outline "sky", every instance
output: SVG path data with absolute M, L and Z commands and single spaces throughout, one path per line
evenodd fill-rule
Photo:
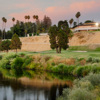
M 59 20 L 67 20 L 69 21 L 72 17 L 76 22 L 75 14 L 79 11 L 81 13 L 80 22 L 84 22 L 86 20 L 93 20 L 97 22 L 100 22 L 100 0 L 0 0 L 0 29 L 2 26 L 2 17 L 6 17 L 7 19 L 7 29 L 8 29 L 13 25 L 12 21 L 12 17 L 15 17 L 16 20 L 25 21 L 24 16 L 26 15 L 30 15 L 31 17 L 31 21 L 33 21 L 32 16 L 34 15 L 38 15 L 40 20 L 42 20 L 44 16 L 45 15 L 49 16 L 51 18 L 52 22 L 52 24 L 57 24 Z

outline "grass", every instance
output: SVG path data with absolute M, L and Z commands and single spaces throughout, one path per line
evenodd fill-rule
M 35 55 L 35 54 L 40 54 L 40 55 L 48 55 L 48 56 L 53 56 L 54 57 L 54 56 L 58 56 L 63 58 L 89 58 L 89 57 L 100 58 L 100 51 L 76 52 L 75 51 L 62 50 L 62 53 L 61 54 L 57 54 L 55 50 L 43 51 L 43 52 L 22 52 L 22 53 L 25 53 L 26 55 Z M 21 53 L 21 52 L 20 53 Z
M 90 57 L 96 58 L 100 58 L 100 51 L 92 51 L 82 52 L 70 51 L 66 50 L 62 50 L 62 53 L 61 54 L 57 54 L 55 50 L 47 50 L 49 51 L 35 52 L 30 52 L 24 51 L 26 52 L 22 51 L 24 52 L 18 52 L 18 54 L 32 55 L 37 55 L 38 54 L 42 55 L 46 55 L 54 57 L 59 56 L 57 57 L 66 58 L 85 58 L 86 59 Z M 2 53 L 1 51 L 0 55 L 4 55 L 8 53 L 3 53 L 5 52 Z M 11 54 L 15 52 L 9 52 L 8 54 L 10 54 L 11 53 Z

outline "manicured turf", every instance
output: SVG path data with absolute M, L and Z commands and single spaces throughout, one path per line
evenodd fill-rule
M 81 52 L 69 51 L 64 51 L 63 49 L 61 54 L 57 54 L 55 50 L 50 50 L 50 51 L 36 52 L 21 52 L 19 53 L 24 53 L 30 55 L 38 54 L 45 55 L 55 56 L 59 56 L 65 58 L 77 58 L 75 57 L 80 58 L 87 58 L 91 57 L 96 58 L 100 58 L 100 52 L 98 51 L 85 52 Z

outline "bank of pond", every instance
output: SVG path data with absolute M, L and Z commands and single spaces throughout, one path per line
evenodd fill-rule
M 54 57 L 43 55 L 45 56 L 37 55 L 26 55 L 22 53 L 18 54 L 19 55 L 15 54 L 10 54 L 0 55 L 0 68 L 7 69 L 17 69 L 22 70 L 20 69 L 33 70 L 43 70 L 45 71 L 57 73 L 71 75 L 79 77 L 84 76 L 85 76 L 92 72 L 92 73 L 96 73 L 100 72 L 100 59 L 97 59 L 90 57 L 86 59 L 84 58 L 68 58 L 66 59 L 58 57 Z
M 99 100 L 100 98 L 100 73 L 99 75 L 100 69 L 100 59 L 89 57 L 87 59 L 83 58 L 67 58 L 67 59 L 59 57 L 53 57 L 45 55 L 26 55 L 23 53 L 19 53 L 21 54 L 11 54 L 1 55 L 0 58 L 0 69 L 1 75 L 4 77 L 1 79 L 5 79 L 7 80 L 11 79 L 20 81 L 26 86 L 26 85 L 33 86 L 34 84 L 32 83 L 35 83 L 35 87 L 48 86 L 46 85 L 49 81 L 49 85 L 47 85 L 52 87 L 52 85 L 50 85 L 50 83 L 53 79 L 55 84 L 57 81 L 58 83 L 54 85 L 58 87 L 61 85 L 62 87 L 62 89 L 56 88 L 55 96 L 53 96 L 54 98 L 47 97 L 47 99 L 39 96 L 39 98 L 43 98 L 41 99 L 38 99 L 38 96 L 37 97 L 38 100 L 77 100 Z M 34 79 L 34 81 L 30 80 L 30 78 Z M 64 87 L 66 84 L 66 89 L 64 89 Z M 40 83 L 46 83 L 44 84 L 40 85 L 42 84 Z M 59 79 L 60 81 L 60 82 L 58 81 Z M 19 98 L 15 97 L 17 98 L 16 100 Z M 51 95 L 53 92 L 52 90 L 52 92 Z M 59 82 L 59 86 L 58 84 Z M 29 99 L 31 100 L 31 98 Z M 22 100 L 24 100 L 23 98 Z M 38 79 L 40 80 L 37 80 Z M 49 95 L 50 97 L 50 94 Z M 63 96 L 60 96 L 61 95 Z

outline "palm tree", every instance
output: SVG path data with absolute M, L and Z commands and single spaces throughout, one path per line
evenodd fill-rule
M 38 15 L 35 16 L 36 20 L 38 20 Z
M 2 39 L 3 37 L 4 29 L 5 17 L 2 17 L 2 23 L 3 21 L 2 26 Z
M 70 28 L 74 20 L 73 19 L 73 18 L 69 20 L 70 26 Z
M 6 17 L 4 21 L 5 25 L 5 29 L 3 30 L 6 30 L 6 25 L 7 21 Z M 5 38 L 5 31 L 4 33 L 4 40 Z
M 26 21 L 28 18 L 27 14 L 24 18 L 25 18 L 25 38 L 27 35 L 27 28 Z
M 33 19 L 36 19 L 36 16 L 34 14 Z
M 79 18 L 81 15 L 80 11 L 79 13 L 78 11 L 75 16 L 77 18 L 77 22 L 79 26 Z
M 25 23 L 28 18 L 28 16 L 23 17 L 25 18 Z
M 13 21 L 13 25 L 14 27 L 15 18 L 13 16 L 12 21 Z
M 33 23 L 35 18 L 36 20 L 36 17 L 37 16 L 33 15 Z
M 2 17 L 2 23 L 3 21 L 2 26 L 2 31 L 4 28 L 4 23 L 5 17 Z
M 27 18 L 29 23 L 30 16 L 28 14 Z

